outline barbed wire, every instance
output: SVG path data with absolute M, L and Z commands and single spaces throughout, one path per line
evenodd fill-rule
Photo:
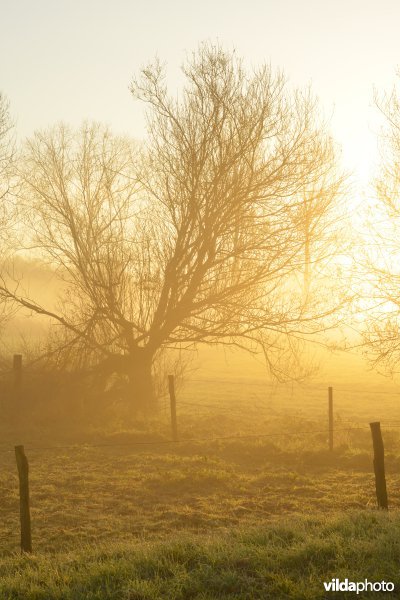
M 321 391 L 327 391 L 329 386 L 328 384 L 324 385 L 320 384 L 309 384 L 288 382 L 286 383 L 248 380 L 242 379 L 226 379 L 217 377 L 215 378 L 200 378 L 202 379 L 192 378 L 188 379 L 186 385 L 190 385 L 190 383 L 204 383 L 229 384 L 233 386 L 240 384 L 244 386 L 249 386 L 271 387 L 277 391 L 282 391 L 282 388 L 290 388 L 294 391 L 295 388 L 300 391 L 308 391 L 312 390 Z M 400 394 L 400 384 L 398 388 L 391 390 L 380 390 L 368 388 L 358 389 L 332 386 L 334 391 L 338 392 L 359 393 L 374 393 L 387 395 Z
M 260 439 L 275 437 L 300 436 L 322 434 L 328 434 L 328 427 L 326 429 L 290 432 L 270 433 L 264 433 L 220 436 L 201 438 L 185 438 L 177 440 L 148 440 L 132 442 L 124 442 L 100 444 L 86 443 L 61 445 L 47 446 L 30 446 L 28 445 L 24 448 L 28 451 L 59 450 L 70 449 L 78 450 L 81 449 L 102 448 L 123 447 L 133 447 L 165 445 L 173 445 L 189 443 L 204 442 L 211 442 L 231 440 L 237 440 Z M 370 429 L 370 425 L 362 425 L 364 426 L 338 429 L 334 429 L 335 433 Z M 400 428 L 400 425 L 391 425 L 390 428 L 395 429 Z M 10 449 L 5 452 L 14 452 Z
M 269 406 L 265 404 L 261 406 L 253 403 L 239 403 L 231 404 L 227 402 L 223 404 L 222 403 L 206 404 L 198 402 L 188 402 L 184 401 L 179 403 L 177 408 L 182 407 L 197 408 L 203 410 L 214 410 L 226 413 L 230 415 L 243 417 L 243 412 L 255 412 L 259 415 L 267 416 L 271 418 L 287 418 L 285 417 L 296 418 L 300 417 L 304 418 L 308 415 L 304 413 L 311 409 L 308 403 L 306 408 L 299 407 L 295 412 L 288 412 L 284 410 L 277 411 L 274 406 Z M 319 409 L 324 412 L 326 411 L 326 406 L 322 403 L 312 406 L 313 410 Z M 346 419 L 339 417 L 338 420 L 345 421 L 354 422 L 354 419 Z M 167 411 L 171 408 L 167 405 L 163 410 Z M 335 406 L 336 413 L 339 408 Z M 345 407 L 338 407 L 341 408 L 347 408 Z

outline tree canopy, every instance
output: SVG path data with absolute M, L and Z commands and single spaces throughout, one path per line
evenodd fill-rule
M 280 376 L 284 375 L 282 344 L 325 328 L 336 306 L 324 303 L 298 283 L 298 275 L 308 271 L 313 263 L 324 259 L 332 250 L 322 243 L 344 180 L 337 172 L 334 145 L 319 117 L 317 105 L 309 91 L 290 90 L 282 74 L 265 65 L 251 73 L 235 55 L 205 44 L 183 66 L 185 84 L 177 98 L 168 93 L 163 69 L 158 62 L 147 66 L 131 84 L 132 95 L 147 106 L 148 137 L 142 146 L 114 136 L 101 125 L 86 124 L 76 133 L 63 125 L 34 135 L 25 147 L 19 171 L 33 243 L 53 265 L 64 282 L 62 307 L 49 309 L 3 284 L 2 294 L 10 300 L 49 317 L 61 326 L 63 338 L 57 347 L 71 356 L 102 357 L 114 370 L 124 373 L 128 378 L 134 405 L 152 406 L 151 370 L 156 356 L 167 348 L 190 348 L 199 343 L 236 345 L 249 350 L 262 349 L 270 366 Z

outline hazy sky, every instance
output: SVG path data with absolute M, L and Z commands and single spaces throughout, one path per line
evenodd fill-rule
M 196 48 L 200 40 L 218 41 L 228 49 L 235 48 L 251 65 L 265 61 L 283 69 L 293 83 L 303 85 L 311 84 L 330 120 L 332 132 L 341 144 L 346 165 L 357 168 L 360 177 L 365 178 L 376 149 L 376 111 L 373 107 L 373 85 L 382 91 L 393 86 L 400 59 L 400 0 L 218 0 L 203 0 L 197 3 L 180 0 L 159 1 L 97 0 L 0 0 L 0 89 L 9 97 L 20 136 L 29 135 L 34 129 L 45 127 L 61 120 L 77 125 L 85 118 L 106 122 L 117 132 L 139 137 L 144 135 L 141 105 L 133 101 L 128 89 L 132 76 L 156 54 L 168 64 L 171 86 L 178 84 L 178 69 L 188 52 Z

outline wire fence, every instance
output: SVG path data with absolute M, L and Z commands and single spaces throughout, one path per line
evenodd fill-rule
M 321 394 L 317 408 L 323 410 L 327 418 L 326 427 L 320 427 L 320 421 L 313 412 L 314 426 L 304 421 L 302 429 L 299 420 L 295 431 L 277 431 L 220 435 L 198 435 L 191 436 L 187 433 L 176 439 L 155 439 L 131 440 L 96 443 L 87 441 L 77 443 L 49 444 L 25 441 L 24 445 L 12 448 L 4 444 L 0 445 L 0 453 L 9 455 L 15 452 L 17 461 L 20 490 L 21 546 L 22 551 L 31 552 L 31 542 L 28 483 L 28 463 L 25 453 L 36 455 L 36 459 L 47 464 L 43 458 L 37 458 L 42 453 L 50 452 L 54 453 L 67 451 L 73 462 L 76 457 L 75 452 L 83 452 L 94 449 L 106 450 L 116 448 L 153 448 L 184 446 L 190 444 L 206 444 L 211 445 L 220 442 L 242 442 L 258 440 L 313 437 L 319 435 L 329 436 L 329 450 L 333 450 L 333 430 L 335 435 L 370 430 L 374 437 L 374 426 L 378 426 L 380 435 L 380 423 L 387 429 L 400 430 L 400 420 L 389 419 L 374 423 L 338 418 L 333 422 L 332 397 L 332 388 L 327 396 Z M 183 421 L 185 409 L 194 410 L 196 418 L 204 417 L 204 411 L 208 411 L 217 416 L 223 414 L 243 418 L 244 414 L 251 413 L 250 417 L 266 418 L 270 419 L 275 418 L 298 419 L 305 416 L 301 407 L 295 412 L 286 410 L 278 415 L 271 406 L 266 406 L 261 395 L 255 395 L 255 403 L 227 400 L 216 402 L 197 402 L 178 398 L 177 406 Z M 175 391 L 172 386 L 170 407 L 167 403 L 163 406 L 164 412 L 171 410 L 171 423 L 176 421 Z M 348 388 L 335 388 L 335 394 L 371 394 L 371 388 L 353 390 Z M 328 387 L 319 386 L 302 386 L 301 391 L 311 390 L 318 393 L 323 390 L 326 394 Z M 380 397 L 397 396 L 396 392 L 380 390 Z M 387 509 L 387 496 L 380 501 L 377 488 L 378 505 Z M 245 493 L 234 497 L 258 497 L 259 495 Z M 28 538 L 25 548 L 22 541 L 24 530 Z M 220 380 L 217 382 L 226 385 L 233 382 Z M 382 447 L 382 471 L 384 479 L 383 454 L 383 444 Z M 315 447 L 316 453 L 321 450 L 319 445 Z M 306 411 L 312 410 L 307 403 Z M 374 451 L 376 454 L 376 444 L 374 439 Z M 376 480 L 380 479 L 375 471 Z M 24 522 L 23 513 L 27 516 Z M 344 426 L 347 422 L 352 426 Z M 60 460 L 56 453 L 56 461 Z M 309 414 L 306 418 L 311 421 Z M 329 413 L 327 410 L 329 400 Z M 312 443 L 306 442 L 311 447 Z M 92 460 L 91 454 L 88 459 Z
M 232 435 L 208 437 L 185 438 L 176 440 L 156 440 L 128 442 L 106 443 L 97 443 L 86 442 L 63 445 L 35 446 L 36 445 L 25 444 L 25 450 L 30 451 L 63 450 L 76 450 L 100 448 L 133 447 L 175 445 L 180 445 L 189 443 L 226 441 L 233 440 L 248 440 L 285 437 L 308 436 L 323 434 L 327 434 L 327 429 L 290 432 L 270 433 L 262 433 L 243 435 Z M 370 425 L 361 425 L 361 426 L 345 428 L 336 428 L 334 433 L 343 433 L 353 431 L 366 430 L 370 430 Z M 400 429 L 400 425 L 380 422 L 391 429 Z M 15 451 L 7 447 L 2 447 L 0 452 L 12 453 Z
M 195 409 L 195 417 L 209 416 L 211 410 L 217 415 L 222 414 L 234 417 L 242 418 L 244 414 L 271 419 L 289 419 L 310 418 L 309 412 L 312 408 L 308 398 L 306 407 L 300 407 L 295 411 L 289 411 L 285 408 L 280 412 L 270 405 L 266 406 L 264 396 L 252 393 L 253 403 L 238 399 L 220 400 L 216 402 L 197 402 L 178 399 L 178 409 Z M 44 450 L 54 450 L 84 448 L 92 448 L 124 446 L 156 446 L 200 442 L 212 442 L 222 440 L 265 438 L 277 438 L 281 437 L 314 435 L 328 432 L 328 428 L 303 431 L 299 430 L 292 432 L 288 431 L 276 433 L 260 433 L 249 435 L 234 435 L 207 437 L 158 440 L 151 440 L 110 444 L 94 444 L 89 442 L 74 444 L 36 447 L 27 443 L 26 448 L 33 451 Z M 346 432 L 370 428 L 364 421 L 344 418 L 339 415 L 335 421 L 335 433 Z M 395 398 L 400 391 L 372 390 L 368 387 L 363 389 L 354 388 L 335 387 L 335 395 L 346 394 L 356 394 L 388 396 Z M 226 386 L 237 386 L 237 382 L 226 379 L 204 379 L 191 379 L 189 383 L 220 384 Z M 327 392 L 327 387 L 320 385 L 298 385 L 299 392 Z M 392 429 L 400 428 L 400 419 L 380 420 L 383 425 Z M 313 410 L 317 409 L 326 414 L 326 400 L 321 396 L 320 400 L 313 402 Z M 243 387 L 251 384 L 259 386 L 277 386 L 268 382 L 249 382 L 242 380 Z M 166 416 L 170 410 L 170 406 L 165 398 L 164 405 L 160 407 L 160 412 Z M 7 447 L 1 443 L 0 452 L 13 452 Z M 354 425 L 353 427 L 341 427 L 346 423 Z

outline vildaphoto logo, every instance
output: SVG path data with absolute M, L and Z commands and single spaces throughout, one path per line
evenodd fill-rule
M 324 587 L 327 592 L 348 591 L 352 591 L 358 594 L 365 591 L 384 592 L 386 591 L 390 592 L 394 590 L 394 583 L 382 581 L 378 582 L 371 582 L 366 579 L 361 582 L 350 581 L 346 578 L 342 581 L 336 578 L 328 582 L 324 582 Z

